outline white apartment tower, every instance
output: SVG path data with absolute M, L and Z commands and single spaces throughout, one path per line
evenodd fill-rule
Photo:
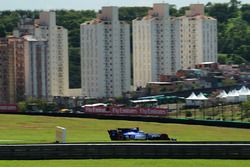
M 48 80 L 48 93 L 50 97 L 53 96 L 67 96 L 68 87 L 69 83 L 68 74 L 68 33 L 66 29 L 60 26 L 56 26 L 56 16 L 55 12 L 41 12 L 40 15 L 39 20 L 35 21 L 40 25 L 36 27 L 35 33 L 35 37 L 41 39 L 46 39 L 48 42 L 48 64 L 47 68 Z
M 26 35 L 28 36 L 24 36 L 24 44 L 25 64 L 25 92 L 27 96 L 29 96 L 37 98 L 47 99 L 48 97 L 48 77 L 47 73 L 48 59 L 48 44 L 46 40 L 38 40 L 33 37 L 34 36 L 30 36 Z
M 217 23 L 216 19 L 204 15 L 204 4 L 194 4 L 190 5 L 190 10 L 187 11 L 185 16 L 177 17 L 177 18 L 169 16 L 169 5 L 165 3 L 160 3 L 158 4 L 154 4 L 153 9 L 149 11 L 147 16 L 133 20 L 133 66 L 134 88 L 141 87 L 145 87 L 148 82 L 155 82 L 160 81 L 160 76 L 163 75 L 175 74 L 180 69 L 194 68 L 195 65 L 203 62 L 217 62 Z
M 175 33 L 173 41 L 179 41 L 179 47 L 176 47 L 177 52 L 180 54 L 180 60 L 179 65 L 181 69 L 195 68 L 195 64 L 198 64 L 204 62 L 217 62 L 217 20 L 213 18 L 204 15 L 204 4 L 190 4 L 190 10 L 186 11 L 185 16 L 179 17 L 172 20 L 172 25 L 176 27 L 174 29 Z
M 171 51 L 171 22 L 169 14 L 169 5 L 165 3 L 160 3 L 158 4 L 154 4 L 153 9 L 149 10 L 148 15 L 142 18 L 138 18 L 133 21 L 133 70 L 134 84 L 133 82 L 135 88 L 140 86 L 145 87 L 148 82 L 155 81 L 159 81 L 160 75 L 172 74 L 175 69 L 175 64 L 173 64 L 175 57 L 172 56 Z
M 116 97 L 121 96 L 123 92 L 126 92 L 130 90 L 131 81 L 130 76 L 130 31 L 129 24 L 118 20 L 118 7 L 103 7 L 101 13 L 92 21 L 81 24 L 81 61 L 82 95 L 90 97 Z
M 55 12 L 49 11 L 51 12 L 41 12 L 39 17 L 40 18 L 34 21 L 34 31 L 27 31 L 31 32 L 32 37 L 26 37 L 26 47 L 25 45 L 26 53 L 26 66 L 29 65 L 26 69 L 26 83 L 33 86 L 33 87 L 26 86 L 26 96 L 39 97 L 51 98 L 54 96 L 67 96 L 68 94 L 69 83 L 68 74 L 68 33 L 66 29 L 60 26 L 56 26 L 56 16 Z M 36 76 L 33 71 L 39 71 L 41 76 Z M 41 60 L 41 62 L 33 61 L 37 59 Z M 37 93 L 37 90 L 41 90 L 42 93 Z M 37 68 L 36 64 L 40 64 Z M 43 78 L 40 80 L 35 78 Z M 15 34 L 20 34 L 19 32 Z M 42 51 L 42 53 L 39 52 Z M 46 79 L 46 81 L 43 80 Z

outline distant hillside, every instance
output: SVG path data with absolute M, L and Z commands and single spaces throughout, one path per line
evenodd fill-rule
M 236 0 L 231 0 L 227 3 L 206 3 L 206 11 L 207 15 L 214 17 L 218 20 L 218 42 L 219 62 L 224 63 L 248 63 L 250 60 L 250 4 L 241 4 L 241 2 Z M 57 25 L 63 26 L 69 30 L 69 66 L 70 88 L 77 88 L 81 86 L 80 73 L 80 24 L 96 17 L 96 12 L 92 10 L 83 10 L 79 11 L 71 10 L 57 10 Z M 17 25 L 19 18 L 25 16 L 35 18 L 37 18 L 39 11 L 29 11 L 18 10 L 14 11 L 0 11 L 0 38 L 10 34 Z M 137 17 L 141 17 L 146 15 L 149 7 L 121 7 L 119 10 L 119 19 L 130 22 Z M 170 10 L 170 15 L 175 16 L 182 16 L 188 7 L 183 7 L 178 9 L 172 4 Z

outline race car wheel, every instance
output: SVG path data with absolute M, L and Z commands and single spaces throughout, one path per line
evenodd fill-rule
M 160 136 L 160 140 L 169 140 L 168 135 L 166 134 L 161 134 Z
M 135 135 L 129 135 L 129 139 L 133 139 L 131 140 L 135 139 Z
M 124 137 L 122 135 L 118 135 L 117 138 L 117 140 L 124 140 Z

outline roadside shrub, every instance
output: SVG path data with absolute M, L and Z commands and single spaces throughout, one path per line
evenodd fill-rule
M 186 117 L 192 117 L 192 112 L 190 111 L 186 111 L 185 114 Z

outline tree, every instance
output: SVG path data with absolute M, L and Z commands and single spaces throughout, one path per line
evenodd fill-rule
M 247 22 L 244 21 L 239 18 L 231 18 L 233 19 L 229 19 L 224 32 L 223 31 L 224 44 L 220 44 L 225 46 L 223 52 L 226 53 L 230 54 L 235 53 L 235 52 L 240 46 L 246 44 L 244 43 L 249 42 L 245 40 L 248 38 L 249 38 L 248 35 L 249 33 L 248 26 Z
M 236 84 L 236 81 L 233 79 L 228 78 L 226 80 L 225 78 L 222 82 L 224 87 L 225 86 L 232 86 Z
M 249 11 L 246 11 L 242 13 L 242 19 L 248 22 L 249 25 L 250 23 L 250 8 Z
M 245 59 L 238 55 L 234 54 L 230 55 L 230 60 L 228 61 L 230 61 L 234 64 L 243 64 L 244 62 L 244 64 L 248 62 L 245 60 Z
M 229 7 L 228 10 L 229 8 L 230 18 L 236 18 L 239 14 L 239 9 L 241 2 L 236 0 L 230 0 L 229 5 Z
M 69 32 L 69 47 L 80 47 L 80 24 L 84 23 L 86 21 L 92 20 L 96 15 L 95 11 L 88 10 L 84 11 L 83 10 L 79 11 L 73 10 L 58 10 L 56 11 L 57 17 L 57 25 L 59 25 L 65 27 Z
M 228 4 L 226 3 L 216 3 L 214 4 L 207 7 L 209 8 L 206 8 L 209 16 L 211 16 L 217 19 L 219 23 L 223 23 L 227 21 L 227 20 L 230 16 L 230 15 L 228 11 Z
M 26 111 L 27 107 L 27 103 L 24 101 L 18 103 L 18 107 L 19 111 L 24 112 Z
M 125 21 L 129 22 L 131 25 L 132 20 L 133 20 L 139 17 L 143 17 L 147 15 L 147 13 L 150 8 L 148 7 L 120 7 L 119 10 L 119 19 Z
M 189 10 L 191 8 L 188 6 L 183 6 L 185 7 L 181 7 L 178 12 L 178 16 L 186 15 L 185 14 L 186 10 Z
M 6 33 L 4 25 L 0 23 L 0 37 L 5 37 L 6 35 Z
M 242 19 L 248 22 L 249 25 L 250 23 L 250 4 L 243 4 L 241 8 L 242 16 L 241 14 Z
M 178 16 L 178 11 L 176 7 L 176 5 L 170 5 L 169 12 L 171 16 Z
M 250 61 L 250 45 L 242 45 L 236 50 L 236 54 L 237 53 L 247 60 Z
M 69 85 L 70 88 L 80 88 L 81 86 L 81 69 L 80 52 L 80 48 L 69 48 L 69 79 L 70 80 Z
M 218 54 L 218 63 L 222 64 L 226 64 L 227 62 L 227 55 L 223 54 Z

